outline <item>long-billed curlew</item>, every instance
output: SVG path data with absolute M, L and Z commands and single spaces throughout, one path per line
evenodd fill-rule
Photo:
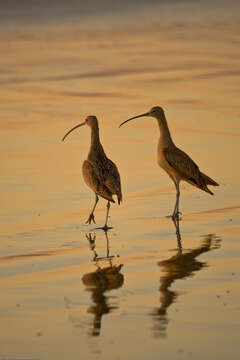
M 74 130 L 81 126 L 86 125 L 90 126 L 91 130 L 91 144 L 87 159 L 83 163 L 82 171 L 84 179 L 86 183 L 94 192 L 96 196 L 95 203 L 87 221 L 85 222 L 91 224 L 92 220 L 95 224 L 95 220 L 94 213 L 95 209 L 100 196 L 107 200 L 107 208 L 105 225 L 101 228 L 104 230 L 108 230 L 110 227 L 107 225 L 110 206 L 110 202 L 115 202 L 112 196 L 116 193 L 119 205 L 122 200 L 122 196 L 120 176 L 117 167 L 106 155 L 100 141 L 98 121 L 96 116 L 88 116 L 84 122 L 77 125 L 67 132 L 62 139 L 63 142 L 67 136 Z
M 209 177 L 200 171 L 196 163 L 184 152 L 175 146 L 170 133 L 164 111 L 161 107 L 155 106 L 150 111 L 140 115 L 135 116 L 121 123 L 119 127 L 120 127 L 127 122 L 134 119 L 147 116 L 153 117 L 157 119 L 160 131 L 160 137 L 158 143 L 158 150 L 157 154 L 159 166 L 163 168 L 174 182 L 176 189 L 176 201 L 172 217 L 173 219 L 179 217 L 179 203 L 180 191 L 179 186 L 181 179 L 212 195 L 214 194 L 208 189 L 207 185 L 219 186 L 219 184 Z

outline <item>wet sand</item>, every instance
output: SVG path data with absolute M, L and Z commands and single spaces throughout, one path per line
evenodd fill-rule
M 97 12 L 92 19 L 82 15 L 81 22 L 55 19 L 44 24 L 2 24 L 0 68 L 1 104 L 0 117 L 1 139 L 1 166 L 0 179 L 1 191 L 0 278 L 1 288 L 0 311 L 1 317 L 0 358 L 27 359 L 160 359 L 192 358 L 197 359 L 237 359 L 239 344 L 240 247 L 239 242 L 240 219 L 239 160 L 240 144 L 239 69 L 239 24 L 234 1 L 226 8 L 220 6 L 215 19 L 213 8 L 189 7 L 190 17 L 185 14 L 183 4 L 178 18 L 171 6 L 139 8 L 136 19 L 142 19 L 142 26 L 132 21 L 134 11 L 121 18 L 121 11 L 104 17 Z M 86 223 L 95 196 L 82 180 L 81 166 L 88 153 L 90 138 L 89 128 L 84 127 L 75 132 L 62 144 L 61 139 L 67 130 L 79 123 L 90 113 L 99 117 L 101 139 L 107 155 L 118 165 L 122 180 L 123 204 L 111 206 L 109 224 L 114 227 L 107 234 Z M 158 130 L 156 119 L 143 118 L 118 129 L 118 125 L 127 118 L 148 111 L 154 104 L 164 107 L 174 142 L 195 160 L 201 169 L 220 184 L 211 196 L 185 183 L 181 184 L 180 210 L 184 213 L 180 222 L 181 244 L 177 238 L 174 224 L 167 216 L 172 212 L 175 200 L 175 190 L 170 178 L 157 166 L 156 153 Z M 104 225 L 106 204 L 102 198 L 95 212 L 96 226 Z M 160 22 L 157 10 L 165 11 L 164 21 Z

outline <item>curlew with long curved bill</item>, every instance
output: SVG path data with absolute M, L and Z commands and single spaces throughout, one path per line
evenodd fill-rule
M 200 171 L 198 165 L 184 152 L 177 147 L 175 145 L 171 137 L 164 111 L 161 107 L 155 106 L 149 111 L 143 114 L 135 116 L 125 121 L 118 126 L 120 127 L 128 121 L 142 117 L 154 117 L 158 122 L 160 133 L 158 144 L 157 158 L 159 166 L 165 170 L 173 181 L 176 188 L 176 200 L 174 210 L 172 216 L 173 219 L 179 218 L 179 208 L 180 188 L 179 186 L 181 179 L 212 195 L 214 194 L 209 190 L 208 185 L 218 186 L 219 184 L 209 177 Z
M 106 200 L 107 200 L 107 208 L 105 225 L 100 229 L 106 230 L 110 229 L 107 224 L 109 215 L 110 203 L 114 203 L 113 194 L 117 195 L 118 203 L 119 205 L 122 200 L 122 196 L 120 176 L 117 167 L 106 155 L 100 141 L 98 121 L 96 116 L 88 116 L 84 122 L 77 125 L 67 132 L 62 139 L 62 142 L 74 130 L 84 125 L 88 125 L 91 130 L 91 144 L 87 159 L 83 163 L 82 172 L 85 183 L 94 191 L 96 197 L 94 205 L 86 223 L 92 224 L 91 222 L 95 223 L 94 211 L 100 196 Z

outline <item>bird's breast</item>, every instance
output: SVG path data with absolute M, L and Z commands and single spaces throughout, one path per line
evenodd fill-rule
M 167 161 L 163 152 L 163 149 L 160 147 L 158 147 L 157 155 L 157 159 L 158 165 L 166 171 L 170 168 L 170 166 Z
M 170 165 L 166 159 L 165 155 L 164 154 L 162 144 L 158 144 L 157 156 L 157 160 L 158 164 L 161 168 L 167 172 L 170 177 L 175 179 L 177 175 L 175 169 Z

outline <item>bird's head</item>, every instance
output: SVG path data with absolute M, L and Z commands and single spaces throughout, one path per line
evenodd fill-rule
M 98 126 L 98 122 L 97 117 L 93 115 L 89 115 L 89 117 L 88 115 L 85 121 L 85 124 L 91 127 L 95 127 Z
M 149 116 L 155 117 L 159 116 L 161 116 L 159 117 L 164 116 L 164 111 L 162 107 L 158 106 L 155 106 L 151 108 L 149 112 Z
M 63 142 L 67 136 L 73 131 L 79 127 L 86 125 L 90 126 L 92 128 L 98 128 L 98 122 L 97 117 L 93 115 L 89 115 L 85 120 L 85 121 L 75 126 L 66 133 L 62 139 Z
M 133 117 L 126 120 L 119 125 L 119 127 L 120 127 L 127 122 L 134 119 L 142 117 L 154 117 L 160 120 L 164 118 L 165 118 L 164 111 L 161 107 L 157 106 L 154 106 L 147 112 Z

